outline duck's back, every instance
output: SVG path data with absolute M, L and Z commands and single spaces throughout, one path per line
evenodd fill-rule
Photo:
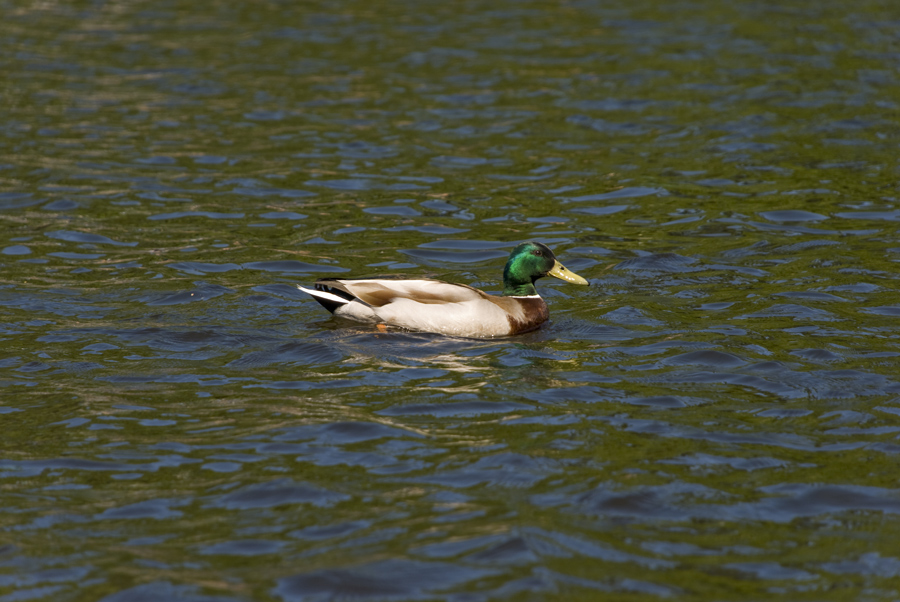
M 344 291 L 374 307 L 381 307 L 397 299 L 408 299 L 427 304 L 456 303 L 481 299 L 488 296 L 483 292 L 468 286 L 429 279 L 374 278 L 372 279 L 323 279 L 316 282 L 318 286 L 324 285 Z

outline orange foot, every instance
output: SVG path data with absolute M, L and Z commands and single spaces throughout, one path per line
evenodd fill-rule
M 384 333 L 388 332 L 388 329 L 386 325 L 387 324 L 380 323 L 376 324 L 377 331 Z

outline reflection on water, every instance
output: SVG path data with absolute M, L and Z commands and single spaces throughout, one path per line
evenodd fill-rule
M 900 563 L 892 532 L 900 527 L 898 325 L 897 87 L 896 22 L 876 0 L 808 6 L 638 3 L 365 5 L 351 1 L 325 5 L 131 4 L 1 2 L 0 53 L 4 59 L 0 227 L 0 418 L 3 428 L 0 600 L 353 600 L 581 598 L 895 600 Z M 592 286 L 576 290 L 541 280 L 552 318 L 540 331 L 486 342 L 375 329 L 330 318 L 295 286 L 326 276 L 404 273 L 445 279 L 496 292 L 508 250 L 521 240 L 541 240 Z

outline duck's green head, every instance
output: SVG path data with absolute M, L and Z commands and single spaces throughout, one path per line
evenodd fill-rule
M 526 242 L 516 246 L 511 253 L 504 269 L 504 296 L 531 296 L 537 294 L 534 283 L 537 279 L 549 275 L 575 284 L 588 285 L 587 280 L 575 274 L 563 266 L 555 257 L 552 251 L 543 244 L 535 242 Z

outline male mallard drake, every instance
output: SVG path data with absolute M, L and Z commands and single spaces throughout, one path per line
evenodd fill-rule
M 469 286 L 430 279 L 383 278 L 361 279 L 318 279 L 314 291 L 298 285 L 299 289 L 311 295 L 324 307 L 335 315 L 359 321 L 419 331 L 478 338 L 514 335 L 536 329 L 549 318 L 548 306 L 537 293 L 533 282 L 547 274 L 575 284 L 588 285 L 587 281 L 564 267 L 546 245 L 535 242 L 518 244 L 512 251 L 503 271 L 504 290 L 501 296 L 494 296 Z

